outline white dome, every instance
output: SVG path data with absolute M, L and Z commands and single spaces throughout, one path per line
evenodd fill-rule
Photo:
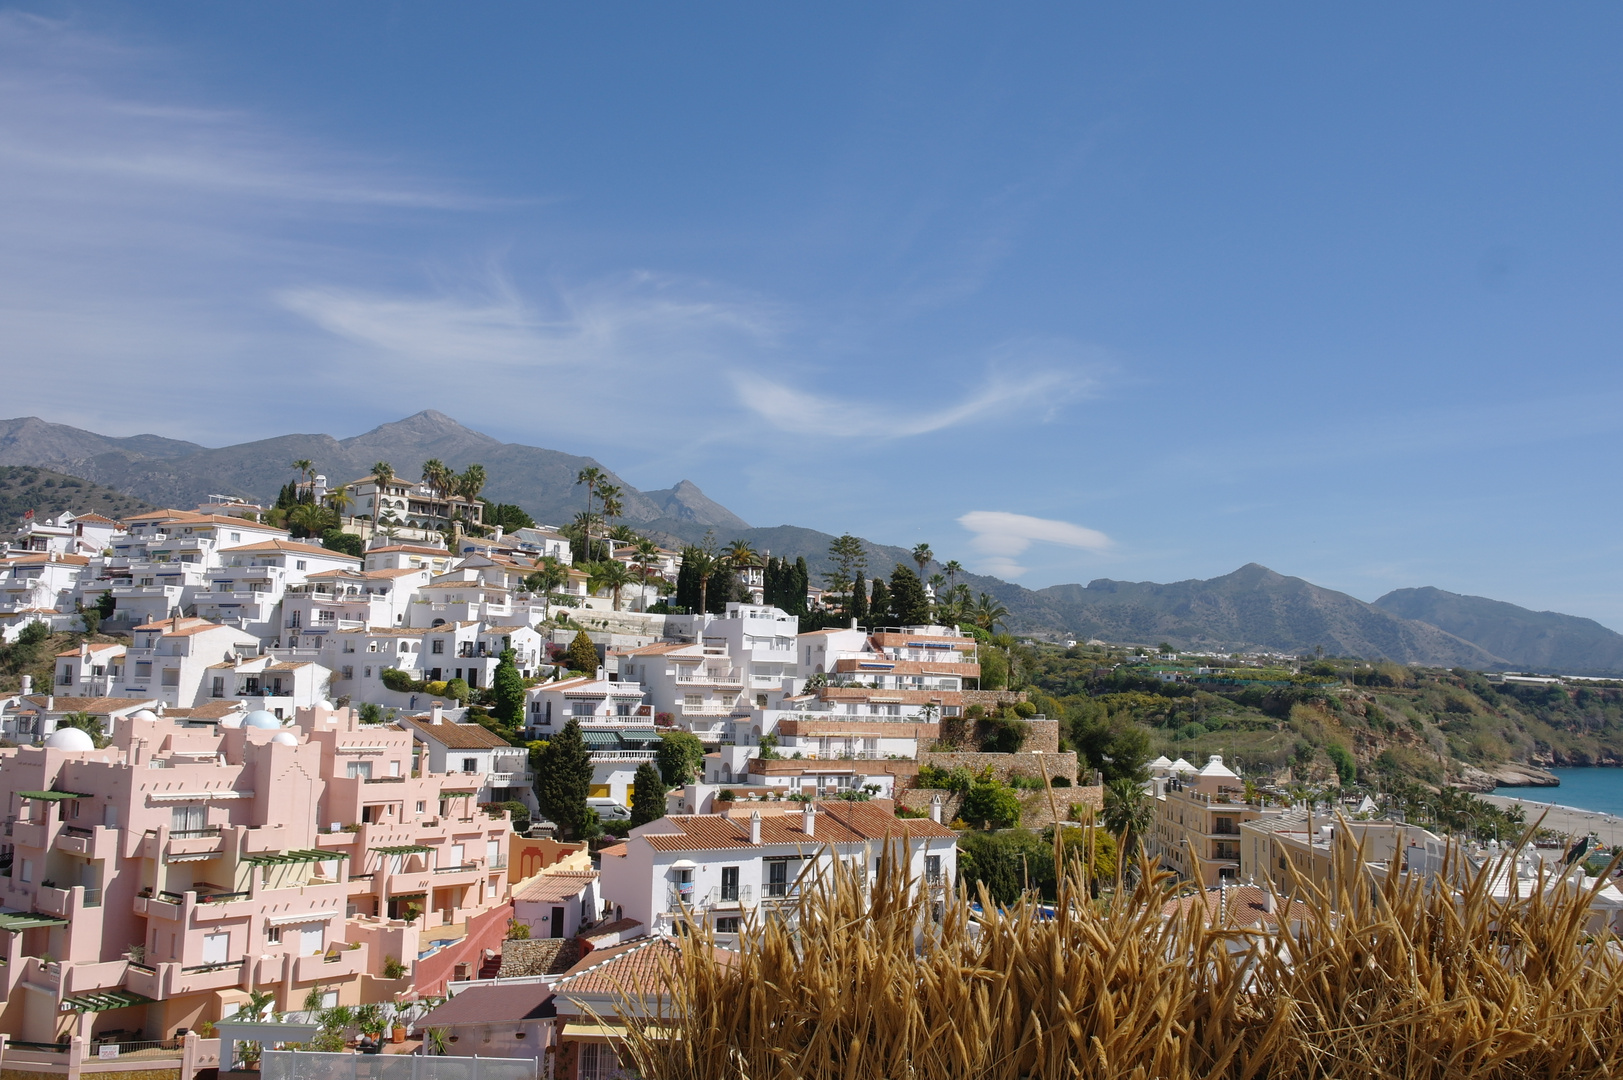
M 226 714 L 219 722 L 219 727 L 225 729 L 237 729 L 243 726 L 245 718 L 245 714 L 239 711 Z
M 318 708 L 327 711 L 332 711 L 334 707 L 333 703 L 327 699 L 323 699 L 318 702 Z
M 279 731 L 269 740 L 274 744 L 294 746 L 300 745 L 296 735 L 288 731 Z
M 264 710 L 256 710 L 247 714 L 244 720 L 244 726 L 259 729 L 278 729 L 282 727 L 282 721 L 273 714 Z
M 142 709 L 132 714 L 132 719 L 141 721 L 154 722 L 159 719 L 155 713 L 148 709 Z
M 44 745 L 50 748 L 73 751 L 94 750 L 94 743 L 90 735 L 80 729 L 72 727 L 60 727 L 45 739 Z

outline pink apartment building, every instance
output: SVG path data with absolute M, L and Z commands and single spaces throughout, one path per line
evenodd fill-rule
M 355 710 L 316 706 L 286 723 L 263 711 L 211 721 L 158 717 L 148 710 L 116 718 L 111 745 L 97 750 L 83 731 L 60 729 L 39 746 L 0 751 L 0 806 L 6 815 L 0 845 L 0 1029 L 30 1042 L 119 1030 L 155 1039 L 233 1014 L 253 991 L 271 992 L 278 1010 L 300 1009 L 310 989 L 319 987 L 327 1004 L 391 1000 L 442 984 L 457 960 L 474 961 L 495 927 L 504 930 L 510 821 L 479 810 L 466 777 L 433 773 L 417 760 L 412 733 L 390 725 L 362 725 Z M 391 959 L 409 969 L 404 978 L 384 978 Z

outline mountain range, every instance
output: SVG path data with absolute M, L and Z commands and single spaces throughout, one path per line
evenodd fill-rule
M 1219 578 L 1163 583 L 1104 580 L 1032 590 L 995 578 L 966 573 L 958 580 L 996 598 L 1010 610 L 1010 629 L 1040 636 L 1090 638 L 1224 652 L 1260 649 L 1289 653 L 1314 652 L 1435 666 L 1531 670 L 1565 674 L 1623 675 L 1623 637 L 1591 620 L 1428 588 L 1398 589 L 1370 603 L 1252 563 Z M 759 551 L 806 559 L 814 577 L 829 568 L 830 534 L 799 526 L 753 527 L 686 479 L 667 489 L 640 491 L 592 458 L 494 439 L 431 409 L 342 440 L 325 434 L 292 434 L 215 449 L 153 435 L 110 437 L 32 417 L 0 421 L 0 465 L 43 467 L 158 505 L 188 508 L 216 494 L 269 502 L 293 474 L 290 462 L 306 457 L 335 485 L 367 475 L 376 461 L 389 461 L 400 475 L 413 475 L 431 457 L 459 470 L 477 461 L 488 470 L 487 499 L 520 505 L 540 521 L 560 525 L 585 508 L 585 492 L 574 481 L 581 468 L 596 465 L 623 489 L 624 521 L 663 542 L 693 542 L 712 532 L 720 543 L 745 538 Z M 906 548 L 863 541 L 871 574 L 912 560 Z

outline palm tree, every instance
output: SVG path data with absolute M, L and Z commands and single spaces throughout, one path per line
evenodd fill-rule
M 479 496 L 487 480 L 486 468 L 478 463 L 469 465 L 457 479 L 455 486 L 458 495 L 469 502 L 475 501 Z
M 912 559 L 918 566 L 920 578 L 922 578 L 929 564 L 934 558 L 933 551 L 928 543 L 919 543 L 912 550 Z
M 634 541 L 632 561 L 638 567 L 641 580 L 646 585 L 651 567 L 657 564 L 661 559 L 661 551 L 658 545 L 651 539 L 644 537 L 639 537 Z
M 700 585 L 700 601 L 698 614 L 704 613 L 708 607 L 708 588 L 711 579 L 723 571 L 725 559 L 701 547 L 689 546 L 683 550 L 683 565 L 698 578 Z
M 947 583 L 947 578 L 942 574 L 938 573 L 930 576 L 927 582 L 935 596 L 942 596 L 944 591 L 944 587 Z
M 602 519 L 606 521 L 620 516 L 623 512 L 622 489 L 615 485 L 600 483 L 598 489 L 598 497 L 601 508 Z
M 550 605 L 553 593 L 568 580 L 568 571 L 555 556 L 544 556 L 536 562 L 536 570 L 526 577 L 524 584 L 532 593 L 537 592 L 543 594 L 544 610 L 543 616 L 544 620 L 550 617 Z
M 301 458 L 296 460 L 291 463 L 291 467 L 296 471 L 308 482 L 312 482 L 312 493 L 313 491 L 313 460 Z
M 288 520 L 308 537 L 319 536 L 330 524 L 329 511 L 312 503 L 302 503 L 289 513 Z
M 740 568 L 751 567 L 757 565 L 759 560 L 758 554 L 748 540 L 736 539 L 725 548 L 725 556 L 732 566 Z
M 586 514 L 590 516 L 593 511 L 595 494 L 599 486 L 603 484 L 606 478 L 604 471 L 595 465 L 580 470 L 575 481 L 576 485 L 586 485 L 588 497 Z M 590 553 L 591 537 L 589 530 L 584 537 L 587 552 Z
M 338 514 L 341 522 L 345 511 L 351 507 L 354 501 L 348 490 L 347 485 L 341 485 L 328 492 L 326 497 L 327 505 Z
M 438 458 L 425 461 L 421 468 L 421 482 L 428 487 L 440 498 L 444 498 L 448 495 L 450 487 L 450 478 L 455 474 Z
M 1103 822 L 1111 832 L 1123 838 L 1121 850 L 1124 855 L 1136 851 L 1141 837 L 1152 826 L 1154 815 L 1154 804 L 1141 785 L 1126 777 L 1108 782 L 1104 792 Z
M 374 496 L 372 517 L 375 522 L 381 524 L 381 520 L 385 512 L 382 500 L 387 493 L 387 488 L 395 480 L 395 474 L 391 464 L 386 461 L 379 461 L 373 465 L 371 471 L 375 484 L 376 492 Z
M 592 533 L 594 526 L 602 525 L 601 518 L 597 514 L 589 512 L 582 512 L 577 514 L 572 523 L 565 529 L 573 529 L 575 535 L 581 538 L 583 545 L 581 556 L 581 562 L 591 561 L 593 553 L 592 542 Z
M 634 580 L 632 572 L 626 564 L 616 559 L 608 559 L 588 564 L 588 589 L 595 594 L 600 589 L 606 588 L 610 590 L 613 600 L 614 610 L 619 612 L 620 591 Z
M 944 565 L 943 569 L 949 581 L 949 587 L 955 587 L 957 583 L 956 580 L 957 575 L 963 572 L 963 566 L 956 560 L 951 560 Z
M 990 633 L 1008 617 L 1009 613 L 1007 608 L 987 593 L 982 592 L 972 609 L 972 620 L 977 626 Z
M 606 537 L 618 543 L 630 545 L 635 545 L 643 538 L 629 526 L 622 523 L 613 526 L 607 530 Z

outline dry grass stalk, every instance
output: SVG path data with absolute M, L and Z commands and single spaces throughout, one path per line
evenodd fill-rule
M 1000 911 L 983 896 L 979 933 L 968 895 L 932 895 L 886 860 L 870 896 L 856 871 L 835 861 L 820 888 L 804 889 L 794 921 L 768 921 L 745 934 L 741 954 L 722 963 L 711 948 L 687 949 L 668 973 L 672 1006 L 656 1023 L 676 1038 L 634 1033 L 626 1049 L 643 1075 L 668 1080 L 827 1078 L 835 1080 L 1068 1078 L 1334 1078 L 1426 1080 L 1615 1076 L 1623 1073 L 1623 954 L 1614 940 L 1588 934 L 1590 892 L 1563 886 L 1495 899 L 1490 885 L 1515 853 L 1479 873 L 1454 856 L 1444 875 L 1460 889 L 1427 888 L 1412 877 L 1375 882 L 1357 849 L 1343 843 L 1333 892 L 1292 883 L 1306 915 L 1278 936 L 1207 925 L 1201 904 L 1189 915 L 1162 916 L 1175 883 L 1147 863 L 1108 900 L 1094 901 L 1074 861 L 1051 919 L 1028 901 Z M 694 926 L 694 941 L 709 943 L 705 929 Z

